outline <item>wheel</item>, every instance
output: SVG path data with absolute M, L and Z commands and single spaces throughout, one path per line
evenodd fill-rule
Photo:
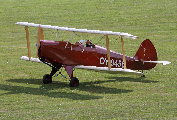
M 79 85 L 79 80 L 75 77 L 73 77 L 70 81 L 70 87 L 75 87 Z
M 144 73 L 141 77 L 145 77 Z
M 43 77 L 43 83 L 46 84 L 52 83 L 52 77 L 51 79 L 49 74 L 45 74 Z

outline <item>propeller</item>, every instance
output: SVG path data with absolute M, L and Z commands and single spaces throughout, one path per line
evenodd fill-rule
M 30 45 L 29 38 L 29 33 L 28 28 L 29 27 L 25 26 L 26 34 L 27 43 L 28 53 L 29 61 L 31 58 Z

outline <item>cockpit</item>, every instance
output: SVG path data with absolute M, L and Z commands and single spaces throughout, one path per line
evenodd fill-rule
M 87 49 L 87 47 L 94 48 L 96 47 L 94 46 L 96 45 L 92 44 L 91 40 L 87 40 L 86 43 L 85 40 L 80 40 L 80 41 L 75 43 L 75 45 L 82 45 L 86 47 Z M 84 43 L 84 41 L 85 42 L 85 46 Z
M 86 48 L 87 47 L 95 48 L 95 45 L 91 43 L 91 40 L 87 40 L 86 44 Z

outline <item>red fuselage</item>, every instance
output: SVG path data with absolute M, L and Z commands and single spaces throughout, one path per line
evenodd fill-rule
M 107 53 L 107 49 L 103 47 L 96 45 L 95 44 L 92 48 L 90 47 L 85 47 L 82 43 L 78 42 L 75 44 L 71 44 L 70 42 L 60 41 L 55 41 L 41 40 L 40 43 L 41 43 L 38 57 L 48 62 L 57 67 L 57 66 L 62 64 L 63 65 L 75 66 L 76 65 L 92 66 L 103 67 L 107 67 L 108 65 Z M 152 68 L 156 66 L 155 65 L 154 63 L 145 63 L 145 64 L 141 61 L 135 61 L 135 58 L 133 57 L 125 56 L 126 60 L 126 66 L 128 69 L 137 70 L 147 70 Z M 110 51 L 110 55 L 111 65 L 112 68 L 122 68 L 124 67 L 123 56 L 122 54 L 112 51 Z

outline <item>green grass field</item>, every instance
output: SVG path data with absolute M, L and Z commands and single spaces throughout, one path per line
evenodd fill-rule
M 44 0 L 1 0 L 0 3 L 0 87 L 0 119 L 79 119 L 142 119 L 177 119 L 177 72 L 176 74 L 177 66 L 177 0 L 171 0 L 96 0 Z M 125 54 L 133 57 L 142 41 L 148 38 L 153 42 L 158 54 L 158 60 L 165 60 L 173 62 L 169 65 L 165 66 L 159 64 L 151 70 L 145 72 L 146 78 L 140 78 L 135 76 L 127 75 L 101 73 L 78 70 L 74 70 L 74 76 L 80 80 L 80 86 L 73 88 L 69 87 L 69 81 L 61 76 L 53 78 L 53 83 L 45 85 L 41 82 L 44 74 L 50 73 L 51 69 L 47 65 L 20 60 L 20 57 L 27 54 L 25 31 L 24 26 L 18 26 L 14 24 L 17 22 L 30 22 L 60 26 L 90 29 L 97 29 L 105 31 L 111 31 L 126 32 L 139 37 L 140 40 L 124 39 L 125 45 Z M 83 34 L 79 34 L 80 37 L 73 35 L 75 43 L 81 39 L 91 39 L 93 43 L 105 46 L 105 37 Z M 37 37 L 37 28 L 29 28 L 32 56 L 36 58 L 36 49 L 35 45 Z M 110 49 L 122 53 L 121 42 L 119 38 L 115 37 L 110 37 Z M 52 30 L 44 30 L 45 39 L 56 40 L 56 31 Z M 68 40 L 72 37 L 70 32 L 63 32 L 59 31 L 60 40 Z M 62 69 L 64 76 L 67 73 Z

